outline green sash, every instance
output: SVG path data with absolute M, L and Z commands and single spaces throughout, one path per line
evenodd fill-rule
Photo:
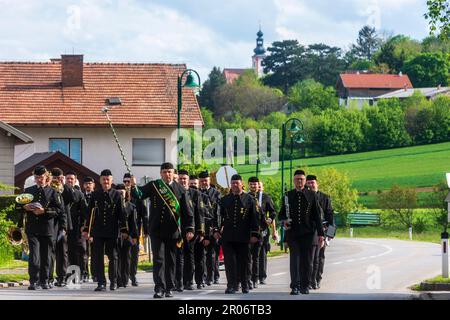
M 176 197 L 170 188 L 162 179 L 157 179 L 154 183 L 155 188 L 159 195 L 170 210 L 178 224 L 179 226 L 180 224 L 180 205 Z

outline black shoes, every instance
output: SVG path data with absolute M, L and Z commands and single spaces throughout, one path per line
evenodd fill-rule
M 202 284 L 197 284 L 197 289 L 202 289 L 203 288 Z
M 97 288 L 93 291 L 100 292 L 106 291 L 106 285 L 104 284 L 98 284 Z
M 215 284 L 219 284 L 219 279 L 215 279 L 213 283 Z
M 35 283 L 31 283 L 28 287 L 28 290 L 36 290 L 40 289 L 40 286 L 39 285 Z
M 186 284 L 185 287 L 185 289 L 190 291 L 194 290 L 194 288 L 193 284 Z
M 302 288 L 304 289 L 300 289 L 300 293 L 303 294 L 309 294 L 309 289 L 307 288 Z
M 181 286 L 180 286 L 176 288 L 176 291 L 179 292 L 183 292 L 184 290 L 185 289 Z
M 165 292 L 165 296 L 166 298 L 170 298 L 173 297 L 173 294 L 171 290 L 169 290 Z
M 249 288 L 242 288 L 242 293 L 244 294 L 248 294 L 249 292 Z
M 139 284 L 137 280 L 132 280 L 131 282 L 132 286 L 137 287 Z
M 50 288 L 48 284 L 49 283 L 43 283 L 41 286 L 42 289 L 46 290 L 50 289 Z
M 57 283 L 56 281 L 55 286 L 60 287 L 64 287 L 66 286 L 66 282 L 62 280 L 57 280 Z
M 235 294 L 236 292 L 237 291 L 233 288 L 228 288 L 225 290 L 225 294 Z
M 206 284 L 207 286 L 211 286 L 212 284 L 212 282 L 211 281 L 207 281 Z
M 254 289 L 258 288 L 258 282 L 256 281 L 253 282 L 253 287 Z
M 248 289 L 251 290 L 253 290 L 253 286 L 251 281 L 248 281 L 248 285 L 247 283 L 248 287 Z
M 263 279 L 262 278 L 259 282 L 260 285 L 266 285 L 266 281 Z
M 316 285 L 316 289 L 320 289 L 320 281 L 317 281 Z
M 116 283 L 111 283 L 110 286 L 110 290 L 112 291 L 116 291 L 114 290 L 118 289 L 118 287 Z
M 162 291 L 159 291 L 155 292 L 155 293 L 153 297 L 157 299 L 160 299 L 164 297 L 164 293 Z
M 299 295 L 299 291 L 297 287 L 293 287 L 295 288 L 292 288 L 290 295 Z

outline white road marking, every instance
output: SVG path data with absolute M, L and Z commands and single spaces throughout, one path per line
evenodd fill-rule
M 209 291 L 204 291 L 199 293 L 199 295 L 205 295 L 213 293 L 219 291 L 217 290 L 207 290 Z
M 280 276 L 286 274 L 286 272 L 282 272 L 280 273 L 276 273 L 271 276 Z
M 337 265 L 342 264 L 346 262 L 349 263 L 357 261 L 361 261 L 369 259 L 373 259 L 389 254 L 393 252 L 393 248 L 387 245 L 383 245 L 371 242 L 365 241 L 350 240 L 353 242 L 360 244 L 370 245 L 379 246 L 384 248 L 387 249 L 386 251 L 381 253 L 377 255 L 373 255 L 368 257 L 363 257 L 356 259 L 349 259 L 344 261 L 340 261 L 332 263 L 333 265 Z

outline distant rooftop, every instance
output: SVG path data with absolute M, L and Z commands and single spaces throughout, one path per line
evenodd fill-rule
M 431 87 L 429 88 L 414 88 L 402 89 L 378 96 L 375 99 L 401 98 L 399 99 L 411 97 L 415 92 L 419 92 L 424 96 L 427 98 L 433 98 L 438 95 L 447 94 L 445 95 L 450 95 L 450 87 Z

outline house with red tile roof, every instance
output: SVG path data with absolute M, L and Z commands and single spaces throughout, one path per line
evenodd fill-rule
M 0 62 L 0 120 L 31 137 L 34 142 L 16 146 L 14 154 L 14 164 L 18 163 L 37 153 L 59 151 L 94 172 L 109 168 L 116 177 L 116 182 L 121 180 L 126 169 L 103 110 L 108 98 L 118 98 L 121 104 L 110 108 L 108 112 L 133 173 L 139 178 L 145 176 L 156 178 L 159 174 L 159 165 L 164 161 L 176 161 L 177 93 L 177 78 L 187 67 L 183 64 L 117 63 L 83 63 L 83 55 L 62 55 L 60 59 L 53 59 L 49 62 Z M 183 106 L 181 114 L 181 128 L 192 128 L 195 124 L 203 126 L 203 120 L 194 92 L 183 87 Z
M 401 73 L 399 74 L 378 74 L 358 71 L 356 72 L 340 74 L 336 87 L 340 100 L 340 104 L 348 106 L 355 103 L 359 108 L 366 102 L 372 105 L 375 97 L 401 89 L 409 89 L 413 88 L 412 84 L 408 76 Z

